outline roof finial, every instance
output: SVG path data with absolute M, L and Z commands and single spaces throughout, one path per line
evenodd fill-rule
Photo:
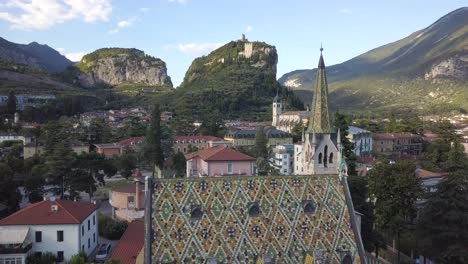
M 322 43 L 321 41 L 320 52 L 322 53 L 323 50 Z

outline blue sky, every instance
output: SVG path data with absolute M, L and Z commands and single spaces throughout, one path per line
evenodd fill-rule
M 102 47 L 131 47 L 140 49 L 151 55 L 163 59 L 167 64 L 168 72 L 176 86 L 180 84 L 192 60 L 231 40 L 238 39 L 243 32 L 249 40 L 260 40 L 276 46 L 279 55 L 278 78 L 283 74 L 292 70 L 316 67 L 318 59 L 320 43 L 323 42 L 326 65 L 330 65 L 342 62 L 376 47 L 402 38 L 417 30 L 424 28 L 442 16 L 460 7 L 468 6 L 468 0 L 391 0 L 385 1 L 365 0 L 280 0 L 131 0 L 0 0 L 0 36 L 16 43 L 28 43 L 34 41 L 51 46 L 72 59 L 79 59 L 81 55 Z

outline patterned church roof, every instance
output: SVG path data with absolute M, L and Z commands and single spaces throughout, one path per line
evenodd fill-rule
M 277 176 L 222 178 L 159 179 L 155 184 L 152 203 L 152 217 L 153 239 L 151 251 L 153 263 L 266 263 L 270 260 L 276 263 L 312 263 L 311 260 L 329 261 L 324 263 L 341 263 L 346 256 L 354 263 L 360 262 L 355 236 L 350 223 L 350 215 L 346 204 L 343 187 L 337 175 L 319 176 Z

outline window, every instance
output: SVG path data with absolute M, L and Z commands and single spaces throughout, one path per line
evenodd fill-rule
M 84 226 L 83 224 L 81 229 L 82 233 L 82 236 L 84 236 Z
M 333 153 L 330 153 L 329 158 L 329 163 L 333 163 Z
M 283 169 L 283 173 L 287 173 L 287 169 Z
M 255 217 L 259 216 L 260 212 L 260 208 L 257 202 L 249 202 L 247 206 L 248 208 L 248 212 L 249 216 L 254 217 Z
M 88 250 L 90 247 L 90 238 L 88 238 Z
M 322 158 L 323 160 L 322 155 L 323 157 L 322 153 L 319 153 L 318 159 L 318 163 L 321 164 L 322 164 Z
M 82 250 L 84 253 L 85 248 L 84 243 L 82 246 Z
M 57 251 L 57 260 L 55 261 L 59 262 L 63 262 L 64 258 L 64 252 L 62 251 Z
M 61 229 L 60 231 L 57 231 L 57 240 L 58 242 L 62 242 L 64 239 L 64 233 Z
M 228 163 L 227 168 L 227 172 L 229 173 L 233 173 L 233 164 L 232 163 Z
M 88 228 L 88 232 L 90 229 L 90 222 L 89 218 L 87 222 L 88 226 L 87 224 Z
M 97 242 L 96 241 L 96 237 L 94 232 L 93 234 L 93 243 Z
M 287 155 L 283 155 L 283 158 L 287 159 Z
M 96 220 L 95 215 L 93 215 L 93 216 L 93 225 L 97 224 L 96 223 L 95 219 Z
M 38 242 L 42 242 L 42 232 L 40 231 L 36 231 L 35 234 L 35 241 Z
M 4 258 L 0 258 L 0 264 L 21 264 L 22 262 L 22 258 L 20 257 L 6 257 Z
M 201 219 L 201 218 L 203 214 L 202 210 L 201 205 L 191 205 L 191 219 L 193 220 L 197 220 Z

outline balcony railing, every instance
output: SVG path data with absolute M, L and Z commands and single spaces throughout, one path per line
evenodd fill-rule
M 27 253 L 32 247 L 32 243 L 30 243 L 24 246 L 15 245 L 11 245 L 11 247 L 4 245 L 0 245 L 0 254 L 20 254 Z

